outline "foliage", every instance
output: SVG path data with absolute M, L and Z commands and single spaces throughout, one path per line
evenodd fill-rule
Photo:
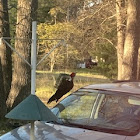
M 112 78 L 116 78 L 117 72 L 117 62 L 116 47 L 115 49 L 116 43 L 116 33 L 117 35 L 116 25 L 115 10 L 115 3 L 108 1 L 104 1 L 102 4 L 102 2 L 89 7 L 87 6 L 85 10 L 81 11 L 75 23 L 77 27 L 81 32 L 81 37 L 80 39 L 75 37 L 72 41 L 76 44 L 77 48 L 84 58 L 89 58 L 91 55 L 93 59 L 98 58 L 99 63 L 98 64 L 98 70 L 104 74 L 108 77 L 112 79 Z M 106 62 L 101 62 L 100 59 L 104 60 Z
M 44 0 L 39 0 L 38 3 L 39 3 L 38 6 L 38 19 L 39 23 L 45 23 L 43 22 L 48 23 L 50 23 L 52 20 L 52 18 L 50 14 L 49 13 L 50 9 L 54 7 L 55 7 L 55 1 L 53 0 L 46 0 L 48 1 Z
M 98 65 L 97 69 L 100 70 L 98 71 L 110 79 L 116 79 L 117 77 L 116 78 L 117 74 L 117 59 L 116 48 L 115 50 L 114 46 L 111 45 L 107 43 L 105 44 L 98 44 L 98 46 L 96 50 L 96 55 L 98 58 Z
M 59 55 L 54 59 L 56 60 L 55 65 L 62 67 L 67 61 L 67 66 L 72 66 L 74 67 L 78 61 L 82 61 L 92 56 L 92 58 L 98 58 L 99 63 L 98 68 L 103 73 L 110 78 L 116 77 L 117 73 L 117 60 L 116 51 L 115 47 L 116 45 L 116 19 L 114 15 L 116 11 L 115 10 L 115 5 L 114 1 L 109 1 L 107 0 L 103 2 L 102 1 L 98 2 L 94 0 L 89 2 L 90 1 L 73 1 L 63 0 L 63 4 L 58 0 L 56 2 L 50 10 L 49 13 L 52 17 L 56 17 L 58 21 L 54 24 L 50 25 L 44 23 L 38 26 L 38 34 L 40 38 L 61 38 L 67 40 L 67 44 L 69 45 L 69 48 L 61 51 L 61 55 Z M 43 49 L 39 51 L 39 54 L 48 52 L 52 46 L 53 43 L 49 41 L 43 41 L 39 43 Z M 76 16 L 74 18 L 71 11 L 74 7 L 79 9 L 74 11 Z M 100 62 L 100 58 L 107 61 L 104 63 Z M 69 15 L 69 22 L 64 22 Z M 48 59 L 47 66 L 51 67 L 50 66 Z M 58 50 L 54 52 L 58 55 Z M 70 62 L 74 62 L 74 64 L 70 65 Z M 58 17 L 63 14 L 65 16 Z M 51 59 L 54 56 L 50 55 Z M 69 54 L 67 54 L 67 49 L 69 52 Z
M 76 66 L 77 61 L 82 61 L 90 56 L 94 58 L 96 57 L 100 58 L 102 51 L 99 47 L 98 43 L 103 44 L 107 47 L 109 44 L 113 45 L 108 49 L 104 49 L 104 52 L 109 55 L 110 58 L 115 55 L 110 51 L 117 53 L 114 49 L 116 45 L 116 29 L 115 8 L 115 1 L 110 1 L 106 0 L 102 1 L 92 0 L 90 2 L 87 0 L 71 0 L 73 1 L 65 0 L 40 0 L 39 2 L 38 15 L 38 19 L 39 23 L 38 28 L 38 35 L 40 39 L 49 38 L 62 39 L 66 40 L 69 47 L 64 49 L 63 47 L 59 47 L 59 48 L 55 50 L 54 54 L 52 53 L 49 58 L 42 63 L 41 67 L 50 67 L 52 65 L 51 60 L 52 58 L 52 62 L 55 63 L 54 67 L 58 68 L 64 68 L 64 62 L 68 66 L 72 66 L 72 67 Z M 38 41 L 39 51 L 39 60 L 43 54 L 48 53 L 51 48 L 58 42 L 55 41 Z M 106 76 L 108 72 L 111 77 L 112 70 L 111 67 L 116 69 L 113 72 L 115 75 L 117 70 L 116 64 L 117 66 L 117 59 L 116 54 L 114 58 L 115 60 L 113 64 L 111 60 L 107 59 L 107 65 L 108 69 L 106 74 Z M 99 64 L 102 65 L 101 69 L 106 68 L 105 64 Z M 102 59 L 106 59 L 106 55 L 102 55 Z M 16 13 L 15 8 L 12 14 L 15 15 Z M 56 22 L 53 22 L 55 18 Z M 74 63 L 71 65 L 72 61 Z M 12 0 L 13 2 L 16 0 Z
M 66 37 L 70 35 L 71 33 L 80 34 L 80 32 L 70 23 L 66 23 L 66 22 L 64 23 L 60 23 L 52 25 L 47 25 L 49 24 L 42 23 L 38 25 L 38 34 L 41 39 L 44 38 L 55 38 L 53 37 L 58 38 L 62 38 L 66 40 Z
M 62 46 L 55 49 L 54 54 L 55 52 L 54 56 L 50 55 L 49 57 L 49 61 L 48 62 L 52 59 L 54 60 L 56 66 L 60 68 L 64 68 L 65 65 L 63 64 L 67 61 L 70 61 L 68 60 L 66 60 L 67 54 L 67 50 L 69 55 L 67 59 L 71 59 L 69 60 L 71 61 L 75 59 L 76 59 L 77 55 L 78 55 L 78 51 L 72 46 L 66 42 L 66 39 L 67 41 L 69 37 L 70 39 L 71 34 L 76 34 L 77 36 L 80 35 L 80 31 L 77 30 L 72 24 L 68 23 L 60 23 L 52 25 L 49 25 L 44 23 L 38 25 L 38 35 L 40 39 L 56 39 L 54 40 L 41 40 L 38 42 L 40 47 L 39 52 L 39 57 L 41 57 L 46 53 L 47 53 L 51 50 L 53 46 L 57 44 L 60 41 L 57 39 L 61 39 L 65 40 L 65 44 Z M 50 63 L 48 63 L 49 66 L 50 68 Z
M 98 59 L 99 63 L 98 61 L 98 68 L 100 72 L 106 76 L 111 79 L 116 79 L 117 77 L 117 55 L 116 48 L 115 48 L 113 43 L 111 43 L 107 40 L 101 40 L 103 41 L 97 40 L 96 43 L 95 48 L 95 52 L 91 52 L 91 56 L 95 57 L 94 56 L 96 55 Z M 113 42 L 115 43 L 116 42 L 115 38 L 116 40 L 116 29 L 113 30 L 113 28 L 105 34 L 103 38 L 107 38 Z
M 10 28 L 10 32 L 12 37 L 16 36 L 15 35 L 16 23 L 17 9 L 17 0 L 12 0 L 8 1 L 9 3 L 8 2 L 9 6 L 8 4 L 9 10 L 9 16 Z M 13 42 L 13 41 L 12 40 L 12 42 Z

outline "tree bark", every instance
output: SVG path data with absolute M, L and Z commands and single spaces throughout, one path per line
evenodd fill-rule
M 3 71 L 4 83 L 4 87 L 6 95 L 6 99 L 7 98 L 10 91 L 12 78 L 12 54 L 11 56 L 12 52 L 11 49 L 5 44 L 4 48 L 5 47 L 6 60 L 5 58 L 3 58 L 2 63 Z M 4 35 L 2 36 L 6 37 L 10 37 L 10 28 L 9 19 L 8 6 L 8 2 L 7 0 L 3 0 L 4 4 L 4 29 L 3 27 L 4 31 Z M 10 45 L 10 39 L 6 41 L 9 43 Z M 6 63 L 5 62 L 5 67 L 3 61 L 4 59 Z
M 4 87 L 3 78 L 2 71 L 1 58 L 0 61 L 0 86 L 1 84 L 0 91 L 0 119 L 3 119 L 6 113 L 6 101 L 5 103 L 6 99 L 5 96 Z
M 137 69 L 137 79 L 140 80 L 140 46 L 138 52 L 138 56 Z
M 2 42 L 1 41 L 0 50 L 0 101 L 1 99 L 0 104 L 0 110 L 1 110 L 0 112 L 2 113 L 2 117 L 4 117 L 4 115 L 6 112 L 6 107 L 5 105 L 6 99 L 9 93 L 11 87 L 12 71 L 12 65 L 11 50 L 7 45 Z M 0 0 L 0 10 L 1 8 L 0 13 L 0 37 L 10 37 L 9 19 L 8 8 L 8 1 L 6 0 Z M 10 43 L 10 40 L 8 40 L 6 41 Z
M 50 56 L 51 56 L 50 59 L 50 72 L 53 72 L 55 61 L 55 51 L 53 51 Z
M 15 41 L 15 48 L 29 63 L 30 61 L 31 43 L 31 29 L 32 21 L 35 17 L 36 10 L 37 6 L 36 5 L 38 1 L 36 0 L 18 0 L 17 20 L 16 31 L 16 37 L 24 39 L 25 40 L 21 40 L 19 39 Z M 10 92 L 7 100 L 7 104 L 8 108 L 14 107 L 15 106 L 19 103 L 26 97 L 30 94 L 30 80 L 31 68 L 20 58 L 16 55 L 14 55 L 14 69 L 12 79 L 12 83 Z
M 136 0 L 128 0 L 127 17 L 126 37 L 125 39 L 124 50 L 123 60 L 122 69 L 122 79 L 127 80 L 133 80 L 137 79 L 137 63 L 138 53 L 140 33 L 140 1 Z
M 122 78 L 122 71 L 123 55 L 124 48 L 125 34 L 125 0 L 116 0 L 116 10 L 117 26 L 117 39 L 118 37 L 117 46 L 117 50 L 118 66 L 118 80 L 121 80 Z

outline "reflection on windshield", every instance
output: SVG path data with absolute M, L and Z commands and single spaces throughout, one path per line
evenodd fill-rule
M 136 135 L 139 129 L 140 109 L 140 97 L 125 96 L 121 96 L 116 94 L 105 94 L 101 93 L 101 94 L 94 91 L 89 93 L 85 91 L 81 91 L 73 94 L 68 97 L 62 101 L 55 107 L 52 110 L 55 115 L 61 120 L 61 123 L 65 124 L 69 124 L 90 129 L 95 129 L 101 131 L 105 131 L 109 130 L 110 133 L 115 133 L 129 135 Z

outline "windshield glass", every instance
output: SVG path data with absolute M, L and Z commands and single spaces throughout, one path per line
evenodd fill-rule
M 58 121 L 64 124 L 70 125 L 87 128 L 87 129 L 91 129 L 99 131 L 103 131 L 111 133 L 115 133 L 125 135 L 135 135 L 137 134 L 139 130 L 140 110 L 140 97 L 134 97 L 129 95 L 115 94 L 108 94 L 100 93 L 97 91 L 78 91 L 66 98 L 62 101 L 55 107 L 52 109 L 53 113 L 60 119 Z

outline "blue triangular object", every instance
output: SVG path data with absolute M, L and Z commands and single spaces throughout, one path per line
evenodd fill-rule
M 35 120 L 46 121 L 50 122 L 48 121 L 53 121 L 57 120 L 56 116 L 54 115 L 48 107 L 44 105 L 40 99 L 35 95 L 31 95 L 33 94 L 30 95 L 18 105 L 5 116 L 7 118 L 15 119 L 24 120 Z

